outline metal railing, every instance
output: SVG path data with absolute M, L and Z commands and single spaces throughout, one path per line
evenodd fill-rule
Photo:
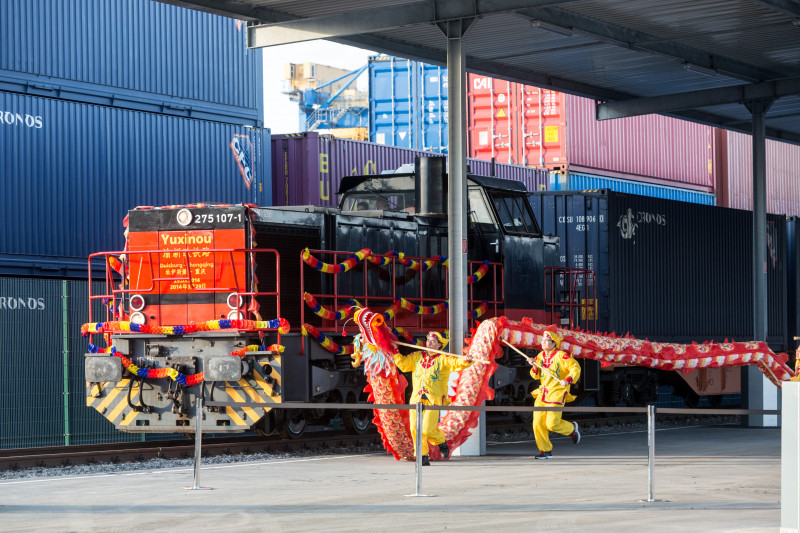
M 399 409 L 414 410 L 417 417 L 415 451 L 415 492 L 406 496 L 427 496 L 420 492 L 421 486 L 421 469 L 422 415 L 425 410 L 448 411 L 513 412 L 526 412 L 549 411 L 592 413 L 646 413 L 648 417 L 648 497 L 639 501 L 646 502 L 658 502 L 654 496 L 655 477 L 654 473 L 655 453 L 655 429 L 656 407 L 652 405 L 644 407 L 546 407 L 470 406 L 407 404 L 325 404 L 326 409 L 339 410 L 370 410 Z M 709 409 L 660 408 L 657 411 L 666 414 L 742 415 L 781 415 L 781 410 Z M 199 485 L 201 451 L 203 402 L 201 394 L 197 401 L 195 448 L 194 485 L 186 488 L 196 490 L 203 489 Z M 289 402 L 271 405 L 272 409 L 319 409 L 320 403 Z M 263 408 L 264 404 L 249 402 L 219 402 L 211 401 L 204 404 L 210 407 L 246 407 Z

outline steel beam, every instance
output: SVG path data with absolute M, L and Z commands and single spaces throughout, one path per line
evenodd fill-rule
M 596 120 L 604 120 L 629 117 L 657 113 L 666 113 L 711 106 L 760 100 L 771 100 L 785 96 L 800 95 L 800 77 L 796 77 L 767 82 L 688 92 L 655 97 L 641 98 L 616 102 L 599 103 L 596 107 Z
M 370 33 L 405 26 L 424 24 L 436 24 L 454 20 L 467 20 L 479 16 L 514 11 L 526 8 L 564 3 L 570 0 L 428 0 L 419 2 L 349 11 L 344 13 L 316 17 L 300 18 L 294 20 L 248 27 L 248 47 L 253 48 L 266 47 L 318 39 Z

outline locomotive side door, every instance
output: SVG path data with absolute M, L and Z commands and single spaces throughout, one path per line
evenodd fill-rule
M 502 262 L 503 236 L 484 189 L 477 187 L 470 187 L 468 194 L 468 260 L 479 261 Z

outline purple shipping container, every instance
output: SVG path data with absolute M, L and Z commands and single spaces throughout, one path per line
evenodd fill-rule
M 766 181 L 767 213 L 800 216 L 800 182 L 797 178 L 797 170 L 800 166 L 800 146 L 772 140 L 766 140 Z M 752 210 L 753 179 L 752 136 L 734 132 L 723 132 L 719 141 L 725 143 L 727 151 L 721 154 L 726 172 L 719 184 L 718 200 L 721 205 L 739 209 Z
M 659 115 L 652 115 L 604 121 L 595 120 L 594 101 L 566 94 L 567 135 L 566 156 L 568 169 L 572 172 L 579 172 L 640 181 L 670 186 L 681 186 L 705 192 L 713 192 L 715 187 L 714 160 L 715 149 L 714 128 Z
M 338 206 L 337 194 L 342 177 L 350 175 L 375 174 L 396 169 L 404 164 L 413 164 L 416 156 L 436 156 L 440 154 L 333 137 L 315 132 L 272 136 L 272 172 L 273 182 L 272 197 L 275 205 L 301 205 Z M 523 182 L 530 191 L 546 190 L 549 177 L 547 171 L 497 163 L 494 167 L 494 176 Z M 467 159 L 471 173 L 487 176 L 493 175 L 491 162 Z

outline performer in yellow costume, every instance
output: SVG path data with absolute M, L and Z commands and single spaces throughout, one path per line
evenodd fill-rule
M 569 393 L 570 385 L 578 380 L 581 372 L 579 364 L 572 356 L 558 349 L 561 338 L 557 334 L 556 326 L 550 326 L 545 329 L 542 345 L 543 351 L 539 353 L 535 359 L 529 359 L 533 367 L 530 374 L 533 378 L 540 381 L 540 386 L 531 393 L 535 400 L 534 407 L 548 407 L 563 406 L 566 402 L 574 400 L 575 396 Z M 535 440 L 540 451 L 535 459 L 552 459 L 552 444 L 549 438 L 550 431 L 565 435 L 569 435 L 576 445 L 581 437 L 577 423 L 562 420 L 562 413 L 558 411 L 534 411 L 532 424 Z
M 449 405 L 448 390 L 448 378 L 450 373 L 462 370 L 472 364 L 469 360 L 428 351 L 418 351 L 407 355 L 395 354 L 394 359 L 398 369 L 404 372 L 412 372 L 412 384 L 413 388 L 410 403 L 421 403 L 425 405 Z M 438 446 L 443 458 L 447 459 L 450 454 L 443 431 L 437 427 L 440 411 L 424 410 L 422 417 L 422 465 L 429 465 L 429 443 Z M 426 347 L 436 350 L 442 350 L 450 341 L 437 332 L 429 332 L 426 341 Z M 416 448 L 416 411 L 410 411 L 410 430 Z

